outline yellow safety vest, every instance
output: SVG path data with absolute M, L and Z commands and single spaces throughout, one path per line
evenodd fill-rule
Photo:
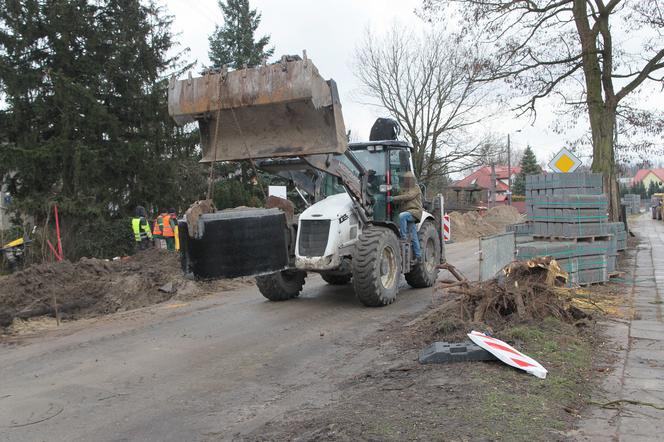
M 149 225 L 146 220 L 141 227 L 141 220 L 145 218 L 132 218 L 132 227 L 135 239 L 138 243 L 144 239 L 147 239 L 152 237 L 150 230 Z

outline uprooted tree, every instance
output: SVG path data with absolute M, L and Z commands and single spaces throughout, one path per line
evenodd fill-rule
M 400 124 L 404 135 L 414 148 L 413 157 L 415 172 L 421 181 L 427 185 L 450 173 L 461 171 L 477 166 L 485 155 L 482 149 L 486 144 L 483 140 L 473 140 L 469 133 L 471 128 L 481 121 L 479 109 L 485 102 L 487 94 L 482 84 L 476 81 L 483 69 L 472 49 L 452 40 L 451 36 L 439 31 L 433 30 L 419 34 L 397 24 L 384 36 L 377 36 L 368 31 L 364 40 L 355 50 L 355 75 L 362 85 L 361 94 L 368 99 L 368 104 L 385 109 Z
M 643 0 L 628 2 L 617 0 L 424 0 L 424 13 L 431 19 L 458 15 L 462 17 L 463 34 L 480 36 L 491 56 L 489 60 L 489 73 L 481 81 L 503 80 L 528 99 L 517 108 L 524 112 L 535 111 L 538 100 L 556 94 L 562 96 L 567 104 L 586 107 L 592 138 L 593 154 L 592 171 L 603 173 L 610 198 L 610 216 L 612 220 L 618 219 L 619 205 L 614 143 L 618 117 L 624 114 L 625 120 L 644 119 L 643 113 L 623 105 L 628 97 L 636 93 L 649 81 L 662 82 L 661 74 L 664 69 L 664 10 L 659 0 Z M 642 43 L 639 49 L 631 48 L 628 40 L 636 36 Z

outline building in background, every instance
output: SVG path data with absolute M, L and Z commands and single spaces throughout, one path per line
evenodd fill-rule
M 492 170 L 491 166 L 483 166 L 464 178 L 455 182 L 448 189 L 446 193 L 446 208 L 449 210 L 474 210 L 478 208 L 488 207 L 491 198 L 492 182 Z M 508 178 L 508 167 L 504 165 L 495 165 L 495 198 L 496 204 L 507 204 Z M 516 177 L 520 172 L 520 166 L 512 166 L 511 172 L 512 185 Z
M 657 169 L 642 169 L 638 170 L 631 182 L 631 185 L 635 185 L 641 183 L 648 189 L 652 183 L 653 186 L 658 187 L 662 186 L 664 182 L 664 169 L 661 168 Z

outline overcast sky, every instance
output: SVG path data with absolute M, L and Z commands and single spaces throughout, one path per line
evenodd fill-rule
M 259 10 L 263 17 L 257 36 L 269 34 L 275 50 L 275 59 L 284 54 L 301 54 L 304 48 L 324 77 L 336 80 L 340 92 L 346 126 L 362 139 L 368 138 L 369 131 L 376 117 L 387 115 L 378 109 L 358 103 L 358 91 L 359 85 L 352 72 L 353 56 L 356 44 L 361 41 L 367 26 L 378 34 L 391 27 L 395 21 L 415 27 L 426 26 L 413 12 L 422 4 L 421 0 L 344 0 L 330 1 L 294 0 L 250 0 L 251 7 Z M 183 47 L 190 47 L 190 57 L 198 61 L 200 67 L 209 64 L 208 54 L 208 37 L 223 19 L 216 0 L 161 0 L 174 17 L 174 32 L 180 34 L 177 38 Z M 507 111 L 498 118 L 484 124 L 477 130 L 495 133 L 505 137 L 511 132 L 512 146 L 523 149 L 528 143 L 534 147 L 539 161 L 548 161 L 571 137 L 562 137 L 551 130 L 552 115 L 544 102 L 538 110 L 538 119 L 532 127 L 528 118 L 518 119 Z

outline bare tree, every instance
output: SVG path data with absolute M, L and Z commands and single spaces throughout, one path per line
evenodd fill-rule
M 433 183 L 442 176 L 474 167 L 482 157 L 483 141 L 477 141 L 470 131 L 482 118 L 479 108 L 486 100 L 486 92 L 476 80 L 483 70 L 473 52 L 462 45 L 452 37 L 441 32 L 433 31 L 418 34 L 402 26 L 395 26 L 383 36 L 377 37 L 368 30 L 364 41 L 355 49 L 355 74 L 362 85 L 362 94 L 369 99 L 369 104 L 386 109 L 399 123 L 407 140 L 413 145 L 415 172 L 425 184 Z
M 618 219 L 618 188 L 616 180 L 614 141 L 621 102 L 649 81 L 662 82 L 661 72 L 664 68 L 664 18 L 661 0 L 635 0 L 630 2 L 618 0 L 423 0 L 425 14 L 429 17 L 446 17 L 457 12 L 461 15 L 465 33 L 482 35 L 485 43 L 495 50 L 490 72 L 483 80 L 501 79 L 529 98 L 518 107 L 522 111 L 534 111 L 538 100 L 556 93 L 564 98 L 566 103 L 584 106 L 589 120 L 593 150 L 592 171 L 604 173 L 605 187 L 609 189 L 611 200 L 611 219 Z M 629 38 L 636 37 L 642 41 L 641 48 L 632 48 Z

